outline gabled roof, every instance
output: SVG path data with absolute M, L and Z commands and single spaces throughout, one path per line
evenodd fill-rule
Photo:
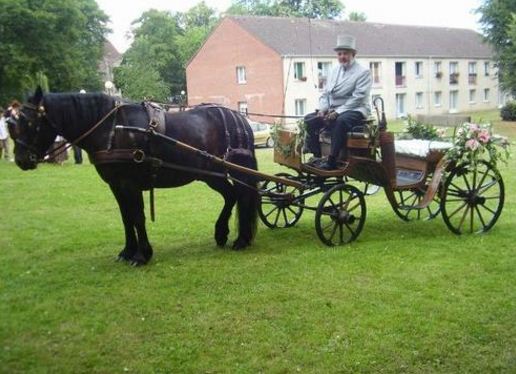
M 104 39 L 103 52 L 103 58 L 106 62 L 107 63 L 111 65 L 116 65 L 120 64 L 121 60 L 122 60 L 123 56 L 114 46 L 108 39 Z
M 428 57 L 451 58 L 492 58 L 493 52 L 489 45 L 484 43 L 481 35 L 473 30 L 466 29 L 420 26 L 413 26 L 347 21 L 320 20 L 300 18 L 241 16 L 229 16 L 242 27 L 281 55 L 286 56 L 292 55 L 296 56 L 335 56 L 334 49 L 338 34 L 350 34 L 356 37 L 359 56 L 384 57 Z

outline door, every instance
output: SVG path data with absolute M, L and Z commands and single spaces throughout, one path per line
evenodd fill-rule
M 396 113 L 397 119 L 406 115 L 405 106 L 405 94 L 396 94 Z

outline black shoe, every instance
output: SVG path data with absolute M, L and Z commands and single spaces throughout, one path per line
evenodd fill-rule
M 319 169 L 331 171 L 332 170 L 336 170 L 337 168 L 337 166 L 335 162 L 327 161 L 319 165 L 318 166 Z

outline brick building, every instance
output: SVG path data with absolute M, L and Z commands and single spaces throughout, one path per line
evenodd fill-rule
M 334 49 L 338 34 L 351 34 L 357 38 L 357 61 L 371 69 L 374 81 L 372 96 L 380 95 L 385 99 L 387 116 L 391 118 L 412 114 L 439 114 L 495 108 L 506 100 L 499 90 L 491 49 L 483 43 L 481 35 L 471 30 L 448 28 L 393 25 L 359 22 L 272 17 L 231 16 L 223 19 L 189 63 L 186 70 L 187 76 L 188 101 L 190 105 L 206 102 L 218 103 L 242 111 L 294 115 L 302 115 L 315 109 L 321 89 L 325 86 L 327 72 L 337 63 Z

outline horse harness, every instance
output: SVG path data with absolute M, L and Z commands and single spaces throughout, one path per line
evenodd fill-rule
M 161 107 L 150 102 L 143 102 L 142 104 L 148 116 L 149 120 L 147 127 L 143 128 L 117 125 L 117 109 L 114 116 L 108 144 L 105 150 L 95 152 L 90 157 L 90 162 L 95 165 L 125 163 L 148 164 L 150 168 L 150 184 L 149 191 L 151 220 L 155 222 L 154 193 L 154 188 L 159 170 L 163 168 L 183 172 L 187 172 L 199 175 L 229 179 L 235 183 L 241 184 L 258 191 L 255 187 L 229 175 L 226 168 L 223 172 L 215 172 L 181 165 L 165 161 L 155 156 L 156 152 L 153 149 L 153 138 L 162 139 L 173 145 L 179 145 L 201 157 L 211 161 L 221 160 L 215 156 L 166 136 L 165 110 Z M 119 130 L 139 133 L 147 136 L 145 140 L 147 153 L 141 148 L 130 149 L 116 148 L 116 138 Z M 222 160 L 225 162 L 228 156 L 232 151 L 226 116 L 222 107 L 212 104 L 202 104 L 199 106 L 217 109 L 221 115 L 227 147 Z M 237 136 L 237 144 L 243 144 L 243 131 L 238 131 Z M 231 111 L 235 123 L 240 119 Z M 245 139 L 247 146 L 250 142 L 246 134 Z M 124 115 L 122 110 L 119 115 Z M 236 126 L 237 129 L 244 126 Z M 121 104 L 118 108 L 125 105 Z

